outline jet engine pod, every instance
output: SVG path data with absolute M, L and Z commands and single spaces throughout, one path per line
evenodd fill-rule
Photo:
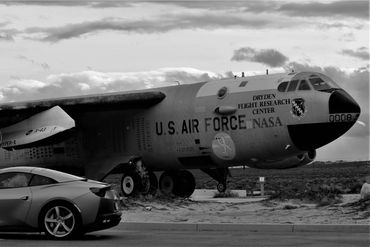
M 249 164 L 247 165 L 254 168 L 267 169 L 285 169 L 297 167 L 309 164 L 310 163 L 314 160 L 316 156 L 316 152 L 315 150 L 311 150 L 311 151 L 294 156 L 279 160 L 270 161 L 266 161 L 258 164 Z

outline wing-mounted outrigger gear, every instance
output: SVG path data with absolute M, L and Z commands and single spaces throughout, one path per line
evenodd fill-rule
M 218 182 L 217 189 L 220 192 L 225 192 L 227 188 L 227 177 L 231 177 L 231 174 L 228 168 L 218 168 L 212 169 L 209 168 L 205 169 L 200 169 L 207 174 Z

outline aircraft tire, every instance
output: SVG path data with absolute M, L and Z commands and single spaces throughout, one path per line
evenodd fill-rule
M 122 176 L 121 183 L 121 190 L 123 195 L 129 197 L 135 196 L 140 190 L 140 180 L 141 180 L 139 175 L 136 171 L 132 170 L 127 170 L 129 171 L 124 172 Z
M 190 197 L 193 193 L 195 189 L 195 185 L 196 185 L 194 176 L 193 175 L 190 171 L 184 170 L 183 171 L 179 171 L 177 175 L 178 177 L 178 179 L 176 181 L 174 195 L 181 197 Z
M 167 195 L 174 195 L 174 193 L 176 190 L 177 173 L 175 172 L 166 171 L 161 174 L 159 182 L 159 187 L 162 194 Z
M 150 187 L 148 193 L 148 194 L 155 195 L 157 193 L 158 187 L 158 180 L 155 174 L 153 173 L 155 172 L 149 171 L 149 179 Z
M 218 183 L 217 188 L 217 190 L 221 193 L 225 192 L 226 190 L 226 184 L 224 183 Z

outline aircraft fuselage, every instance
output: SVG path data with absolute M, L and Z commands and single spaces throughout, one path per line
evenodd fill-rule
M 148 169 L 153 171 L 168 170 L 218 168 L 243 165 L 260 168 L 288 168 L 308 163 L 303 161 L 304 155 L 313 153 L 318 148 L 336 139 L 350 128 L 356 121 L 361 110 L 352 98 L 329 79 L 319 73 L 297 73 L 236 78 L 144 90 L 143 92 L 160 91 L 167 97 L 152 106 L 142 108 L 139 104 L 121 108 L 117 106 L 112 109 L 98 109 L 90 108 L 84 111 L 77 110 L 70 106 L 62 107 L 75 121 L 76 125 L 60 142 L 15 150 L 0 150 L 0 166 L 4 167 L 18 165 L 44 166 L 83 173 L 90 177 L 99 179 L 104 176 L 116 166 L 124 163 L 131 156 L 140 156 Z M 320 83 L 315 84 L 310 79 L 321 77 L 328 87 L 320 91 Z M 280 86 L 286 82 L 286 87 Z

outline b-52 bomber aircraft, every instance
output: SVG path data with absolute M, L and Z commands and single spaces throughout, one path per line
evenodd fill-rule
M 122 173 L 121 187 L 123 195 L 130 196 L 139 193 L 155 193 L 159 188 L 162 193 L 180 196 L 190 196 L 195 188 L 195 178 L 189 170 L 199 168 L 217 181 L 219 192 L 226 189 L 228 167 L 245 165 L 251 167 L 265 169 L 280 169 L 301 166 L 313 161 L 316 154 L 315 150 L 331 142 L 342 135 L 353 126 L 360 114 L 360 108 L 353 98 L 326 75 L 313 72 L 290 73 L 231 78 L 198 83 L 135 91 L 1 104 L 0 109 L 0 167 L 24 165 L 46 167 L 86 176 L 88 178 L 101 180 L 111 173 Z M 155 171 L 163 171 L 158 182 Z

